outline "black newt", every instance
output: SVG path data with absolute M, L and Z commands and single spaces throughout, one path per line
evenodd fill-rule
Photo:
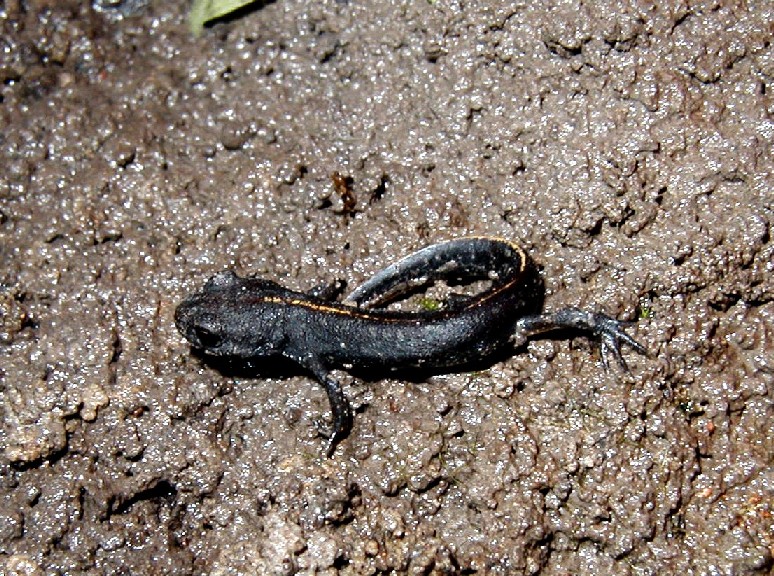
M 327 455 L 331 457 L 338 443 L 349 433 L 352 420 L 351 409 L 338 381 L 329 374 L 332 368 L 421 368 L 444 371 L 485 360 L 504 348 L 522 344 L 529 336 L 557 329 L 570 329 L 586 333 L 600 340 L 605 367 L 610 354 L 627 370 L 620 349 L 623 342 L 641 354 L 647 354 L 644 347 L 623 331 L 624 323 L 603 314 L 567 308 L 551 313 L 542 313 L 543 285 L 535 265 L 518 245 L 496 237 L 469 237 L 444 242 L 421 249 L 378 273 L 339 303 L 321 294 L 292 291 L 268 279 L 239 277 L 230 271 L 212 277 L 201 290 L 185 299 L 175 310 L 176 326 L 194 348 L 208 355 L 247 359 L 284 356 L 309 371 L 327 391 L 334 421 L 328 437 Z M 440 279 L 457 282 L 489 279 L 491 286 L 476 295 L 453 298 L 443 310 L 406 312 L 383 309 L 390 302 Z

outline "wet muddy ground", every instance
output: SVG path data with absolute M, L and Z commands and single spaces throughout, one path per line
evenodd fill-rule
M 769 574 L 774 550 L 774 246 L 772 242 L 774 14 L 771 3 L 589 3 L 276 1 L 192 37 L 185 23 L 187 3 L 16 1 L 0 8 L 0 574 Z M 419 378 L 386 376 L 369 381 L 338 373 L 356 410 L 353 432 L 327 460 L 314 422 L 329 409 L 324 393 L 309 376 L 280 363 L 253 375 L 220 370 L 192 354 L 172 323 L 175 304 L 221 269 L 262 275 L 301 290 L 344 277 L 353 287 L 395 259 L 432 242 L 474 233 L 519 240 L 543 269 L 549 310 L 572 304 L 637 322 L 627 329 L 652 352 L 647 358 L 625 351 L 632 374 L 603 370 L 595 343 L 575 335 L 536 340 L 481 371 Z

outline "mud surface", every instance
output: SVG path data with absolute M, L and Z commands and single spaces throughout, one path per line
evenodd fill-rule
M 0 6 L 0 533 L 0 572 L 7 574 L 679 574 L 768 574 L 772 568 L 774 493 L 774 246 L 772 242 L 774 18 L 771 2 L 718 3 L 557 3 L 277 1 L 192 37 L 186 28 L 184 2 L 94 2 L 30 0 Z M 652 351 L 652 359 L 626 353 L 632 376 L 603 371 L 596 348 L 584 337 L 537 340 L 485 371 L 435 376 L 426 381 L 389 378 L 368 382 L 338 372 L 357 411 L 353 432 L 328 461 L 314 421 L 327 413 L 327 398 L 308 376 L 283 366 L 256 377 L 224 373 L 194 357 L 172 324 L 174 305 L 213 274 L 229 267 L 305 290 L 343 276 L 353 287 L 389 262 L 428 243 L 468 234 L 490 234 L 520 240 L 544 270 L 548 310 L 574 304 L 638 322 L 628 330 Z

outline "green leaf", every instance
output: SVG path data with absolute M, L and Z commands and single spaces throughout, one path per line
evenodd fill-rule
M 231 13 L 241 8 L 257 1 L 258 0 L 194 0 L 193 4 L 189 13 L 189 27 L 193 34 L 197 36 L 201 33 L 205 23 Z

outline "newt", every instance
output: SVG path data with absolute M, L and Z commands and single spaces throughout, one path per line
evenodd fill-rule
M 624 343 L 642 355 L 647 350 L 623 330 L 625 323 L 601 313 L 566 308 L 543 314 L 544 287 L 536 266 L 521 247 L 509 241 L 491 237 L 465 237 L 428 246 L 383 269 L 339 302 L 332 293 L 292 291 L 273 281 L 255 277 L 240 277 L 230 270 L 213 276 L 200 291 L 186 298 L 175 310 L 176 327 L 194 348 L 209 356 L 226 356 L 244 360 L 283 356 L 310 372 L 327 392 L 333 417 L 326 452 L 330 458 L 341 440 L 349 434 L 353 414 L 339 382 L 330 374 L 333 369 L 375 368 L 384 369 L 420 368 L 443 372 L 486 361 L 505 348 L 521 346 L 530 336 L 558 329 L 568 329 L 584 333 L 600 341 L 605 368 L 610 355 L 627 371 L 620 347 Z M 438 280 L 453 282 L 491 281 L 490 285 L 475 295 L 454 297 L 441 309 L 408 312 L 385 309 L 387 305 L 411 292 L 417 292 Z

